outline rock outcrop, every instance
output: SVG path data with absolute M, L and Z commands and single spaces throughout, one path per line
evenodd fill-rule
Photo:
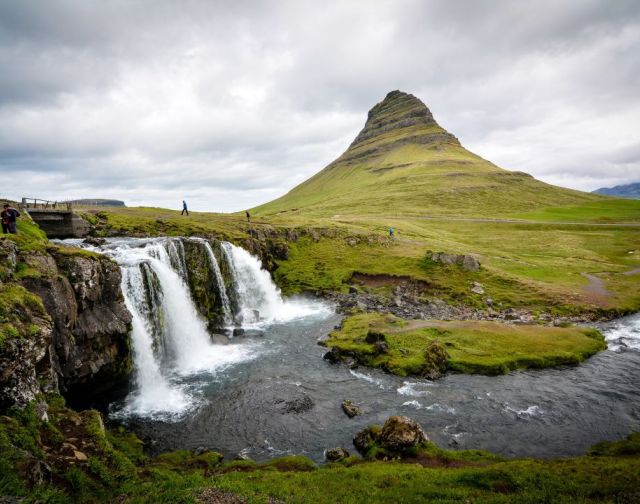
M 374 456 L 383 456 L 401 454 L 412 448 L 419 446 L 429 440 L 420 425 L 414 420 L 405 416 L 391 416 L 386 421 L 382 427 L 375 425 L 366 428 L 355 435 L 353 441 L 354 445 L 359 452 L 366 456 L 374 452 Z
M 413 95 L 396 90 L 388 93 L 382 102 L 375 105 L 369 112 L 365 126 L 352 143 L 349 148 L 338 160 L 342 162 L 358 160 L 392 150 L 404 144 L 421 144 L 426 145 L 443 144 L 460 145 L 456 137 L 439 126 L 424 103 Z
M 16 321 L 3 316 L 0 325 L 13 327 L 9 332 L 16 337 L 6 338 L 0 346 L 0 404 L 5 408 L 14 405 L 23 406 L 41 392 L 62 392 L 69 400 L 82 402 L 126 381 L 133 368 L 129 336 L 131 316 L 125 305 L 120 285 L 121 277 L 119 266 L 107 257 L 70 248 L 50 246 L 44 249 L 23 250 L 4 240 L 1 246 L 0 260 L 5 279 L 1 289 L 5 295 L 3 306 L 11 305 Z M 11 390 L 20 390 L 19 395 Z
M 221 287 L 212 267 L 204 240 L 194 240 L 186 239 L 182 241 L 184 248 L 189 287 L 195 303 L 202 316 L 206 319 L 211 329 L 223 328 L 225 324 L 223 304 L 220 294 Z M 219 250 L 219 242 L 214 241 L 212 246 L 225 286 L 232 287 L 232 280 L 227 263 L 223 264 L 222 255 Z
M 433 252 L 429 251 L 426 256 L 428 260 L 445 265 L 458 265 L 468 271 L 475 272 L 479 271 L 481 266 L 479 261 L 474 255 L 464 255 L 450 254 L 442 252 Z

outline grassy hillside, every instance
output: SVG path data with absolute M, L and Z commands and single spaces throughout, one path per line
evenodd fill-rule
M 394 90 L 371 110 L 364 128 L 346 152 L 323 170 L 282 197 L 253 209 L 255 215 L 265 216 L 285 213 L 310 217 L 331 217 L 335 215 L 457 215 L 487 217 L 505 216 L 553 206 L 575 205 L 606 200 L 600 196 L 548 185 L 524 173 L 504 170 L 470 152 L 460 145 L 456 138 L 438 125 L 425 105 L 412 95 Z

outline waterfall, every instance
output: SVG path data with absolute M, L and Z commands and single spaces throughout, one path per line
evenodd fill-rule
M 160 412 L 175 414 L 179 414 L 185 411 L 189 405 L 189 399 L 183 392 L 176 388 L 171 386 L 161 372 L 153 350 L 154 342 L 148 316 L 149 306 L 145 304 L 146 291 L 142 269 L 134 265 L 122 268 L 122 288 L 126 305 L 132 315 L 132 332 L 131 336 L 134 356 L 135 374 L 135 391 L 126 399 L 126 404 L 121 413 L 125 415 L 133 413 L 145 416 Z
M 209 242 L 205 240 L 204 243 L 209 259 L 209 261 L 215 277 L 222 306 L 224 315 L 224 320 L 226 326 L 232 324 L 234 319 L 229 299 L 227 294 L 225 285 L 219 265 L 212 248 Z
M 183 241 L 175 238 L 134 239 L 109 239 L 106 244 L 93 250 L 99 250 L 115 259 L 122 269 L 122 289 L 126 305 L 132 315 L 132 329 L 131 336 L 135 370 L 133 390 L 114 414 L 118 416 L 148 416 L 170 420 L 179 418 L 199 402 L 199 389 L 193 383 L 201 383 L 204 388 L 211 380 L 210 376 L 219 372 L 234 364 L 254 358 L 264 341 L 232 339 L 213 343 L 207 324 L 194 302 L 188 283 L 189 274 Z M 238 322 L 250 326 L 284 321 L 325 311 L 327 307 L 316 302 L 284 301 L 267 271 L 263 269 L 260 261 L 245 250 L 226 242 L 222 243 L 221 257 L 233 278 L 233 292 L 229 292 L 216 257 L 210 244 L 202 239 L 215 281 L 210 286 L 216 289 L 224 311 L 225 323 L 232 324 Z
M 218 372 L 233 364 L 253 358 L 255 344 L 248 342 L 237 344 L 214 344 L 208 331 L 206 322 L 198 312 L 185 279 L 187 272 L 182 243 L 175 239 L 154 239 L 141 241 L 119 241 L 108 245 L 103 251 L 116 259 L 122 269 L 122 288 L 126 305 L 132 315 L 132 331 L 131 335 L 135 366 L 134 389 L 125 401 L 125 405 L 116 415 L 127 416 L 131 415 L 152 416 L 168 419 L 178 417 L 194 406 L 196 399 L 191 392 L 187 393 L 181 383 L 184 377 L 204 373 Z
M 185 256 L 184 245 L 180 239 L 170 239 L 164 242 L 164 246 L 169 258 L 171 267 L 180 275 L 183 280 L 186 280 L 187 276 L 187 270 Z
M 274 284 L 269 272 L 263 269 L 261 261 L 244 249 L 227 242 L 222 242 L 222 249 L 226 256 L 231 268 L 234 279 L 234 286 L 238 303 L 239 313 L 237 318 L 245 325 L 261 322 L 281 322 L 317 313 L 327 308 L 315 302 L 310 302 L 302 300 L 288 301 L 283 300 L 279 288 Z
M 141 262 L 139 266 L 144 284 L 145 294 L 145 303 L 141 304 L 139 298 L 132 298 L 137 300 L 136 307 L 139 312 L 143 314 L 148 323 L 153 339 L 153 349 L 157 358 L 163 358 L 166 353 L 166 343 L 164 337 L 164 322 L 162 308 L 161 310 L 163 295 L 159 280 L 152 269 L 148 262 Z

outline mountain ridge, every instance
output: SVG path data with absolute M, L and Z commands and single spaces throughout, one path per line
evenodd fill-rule
M 579 204 L 599 200 L 600 196 L 546 184 L 523 172 L 505 170 L 464 148 L 457 138 L 439 125 L 426 105 L 414 95 L 396 90 L 387 94 L 384 99 L 369 110 L 365 124 L 345 152 L 323 169 L 281 197 L 252 209 L 258 215 L 273 215 L 287 212 L 322 217 L 351 214 L 440 215 L 465 215 L 482 217 L 518 213 L 551 206 Z
M 633 183 L 617 185 L 612 187 L 605 187 L 597 189 L 592 193 L 624 198 L 635 199 L 640 199 L 640 182 L 635 182 Z

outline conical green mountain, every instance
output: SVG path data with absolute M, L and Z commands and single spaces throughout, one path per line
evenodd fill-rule
M 437 124 L 428 108 L 416 96 L 398 91 L 392 91 L 369 111 L 365 126 L 345 152 L 327 167 L 280 198 L 252 210 L 258 215 L 291 214 L 325 217 L 337 215 L 455 215 L 489 217 L 520 213 L 552 206 L 573 205 L 601 199 L 595 195 L 553 186 L 537 180 L 525 173 L 504 170 L 465 149 L 455 137 Z

